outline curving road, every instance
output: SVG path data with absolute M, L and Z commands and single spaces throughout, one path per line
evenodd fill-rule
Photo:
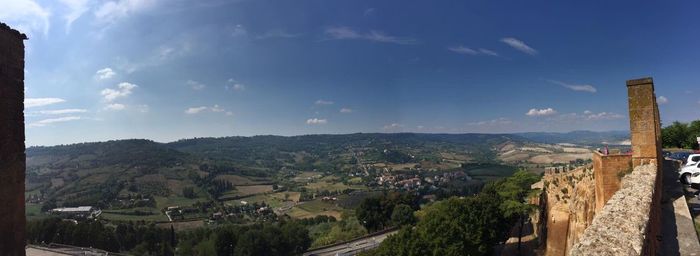
M 308 251 L 302 255 L 307 256 L 327 256 L 336 255 L 338 256 L 355 255 L 363 251 L 373 249 L 379 246 L 383 240 L 389 236 L 398 232 L 398 230 L 388 232 L 379 234 L 348 242 L 314 250 Z

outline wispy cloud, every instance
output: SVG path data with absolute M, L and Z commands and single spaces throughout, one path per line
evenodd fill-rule
M 119 20 L 126 18 L 136 13 L 140 12 L 156 5 L 157 0 L 119 0 L 111 1 L 112 0 L 103 2 L 94 12 L 95 19 L 100 23 L 110 25 L 115 23 Z
M 528 116 L 548 116 L 553 115 L 557 113 L 557 111 L 552 108 L 539 109 L 533 108 L 526 112 L 525 114 Z
M 119 84 L 116 90 L 114 89 L 108 88 L 101 91 L 101 95 L 103 96 L 106 101 L 110 102 L 118 98 L 129 96 L 132 92 L 133 89 L 138 87 L 137 85 L 126 82 L 123 82 Z
M 607 120 L 620 119 L 625 117 L 623 115 L 611 112 L 603 112 L 595 113 L 591 111 L 586 110 L 585 112 L 584 110 L 584 118 L 588 120 Z
M 227 80 L 227 84 L 225 85 L 225 89 L 228 90 L 240 91 L 244 91 L 246 88 L 246 86 L 244 84 L 240 83 L 234 79 L 232 78 L 231 78 Z
M 85 109 L 60 109 L 58 110 L 46 110 L 38 111 L 39 114 L 48 115 L 58 115 L 67 114 L 84 113 L 88 111 Z
M 97 71 L 96 71 L 95 75 L 96 79 L 101 80 L 103 80 L 111 78 L 116 75 L 116 71 L 115 73 L 111 68 L 107 67 L 108 68 L 101 69 Z
M 323 100 L 324 99 L 320 99 L 315 102 L 316 105 L 333 105 L 334 103 L 333 101 Z
M 397 131 L 403 129 L 404 126 L 402 124 L 396 123 L 392 123 L 383 126 L 383 130 L 388 131 Z
M 206 86 L 206 85 L 196 81 L 192 80 L 189 80 L 185 83 L 189 86 L 194 90 L 201 90 L 205 88 Z
M 494 51 L 482 48 L 474 49 L 459 45 L 461 46 L 455 46 L 446 48 L 450 51 L 460 54 L 472 55 L 474 56 L 479 55 L 496 56 L 500 56 Z
M 187 109 L 186 109 L 184 113 L 192 115 L 207 112 L 220 113 L 224 113 L 229 116 L 233 114 L 233 113 L 223 108 L 218 105 L 214 105 L 210 107 L 206 106 L 191 107 Z
M 492 126 L 509 125 L 513 123 L 512 121 L 506 118 L 503 117 L 495 119 L 468 123 L 468 125 L 473 126 Z
M 0 19 L 14 28 L 22 32 L 30 35 L 31 38 L 33 33 L 41 33 L 47 37 L 50 26 L 50 18 L 51 14 L 49 10 L 32 0 L 10 0 L 8 1 L 2 1 L 0 9 Z
M 354 112 L 354 110 L 350 108 L 342 108 L 338 111 L 341 113 L 350 113 Z
M 546 80 L 551 83 L 563 86 L 563 87 L 576 91 L 587 92 L 592 93 L 596 93 L 597 91 L 596 87 L 593 86 L 588 84 L 572 84 L 559 81 L 555 80 Z
M 198 107 L 191 107 L 186 110 L 185 111 L 186 114 L 197 114 L 204 111 L 208 109 L 209 108 L 205 106 L 202 106 Z
M 669 100 L 664 96 L 658 96 L 657 99 L 657 104 L 665 104 L 669 102 Z
M 372 30 L 368 33 L 364 33 L 356 31 L 348 27 L 330 27 L 325 30 L 325 33 L 328 39 L 339 40 L 364 40 L 376 42 L 387 43 L 402 44 L 406 45 L 411 44 L 417 44 L 418 42 L 416 39 L 407 37 L 399 37 L 388 35 L 380 31 Z
M 124 110 L 126 107 L 125 105 L 117 103 L 112 103 L 114 104 L 110 104 L 105 107 L 105 110 L 118 111 Z
M 67 7 L 68 11 L 64 16 L 65 22 L 65 28 L 66 34 L 70 33 L 71 28 L 73 22 L 79 18 L 86 12 L 89 11 L 88 0 L 60 0 L 61 3 Z
M 48 125 L 55 123 L 72 121 L 81 119 L 81 117 L 77 116 L 65 116 L 67 117 L 54 118 L 46 119 L 35 122 L 30 123 L 26 126 L 31 127 L 40 127 Z
M 306 120 L 306 123 L 310 125 L 318 125 L 327 124 L 327 119 L 311 118 Z
M 30 108 L 44 106 L 59 103 L 65 102 L 65 100 L 60 98 L 26 98 L 24 101 L 25 108 Z
M 374 8 L 367 8 L 363 13 L 364 16 L 369 16 L 373 15 L 376 11 L 376 9 Z
M 507 38 L 502 38 L 500 41 L 512 47 L 517 50 L 530 55 L 534 55 L 538 54 L 538 51 L 533 48 L 529 46 L 524 42 L 515 38 L 509 37 Z
M 270 30 L 263 34 L 257 36 L 256 39 L 260 39 L 281 38 L 295 38 L 300 36 L 303 34 L 297 33 L 292 33 L 286 32 L 282 30 Z

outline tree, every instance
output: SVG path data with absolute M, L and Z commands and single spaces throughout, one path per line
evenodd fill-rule
M 392 222 L 394 226 L 400 226 L 413 224 L 415 222 L 415 218 L 413 214 L 413 210 L 410 206 L 403 204 L 399 204 L 394 207 L 392 213 L 391 218 L 391 222 Z
M 526 202 L 525 203 L 526 196 L 530 193 L 532 184 L 538 181 L 540 177 L 525 170 L 519 170 L 511 176 L 498 183 L 499 187 L 496 192 L 501 198 L 500 208 L 506 218 L 517 218 L 519 224 L 518 251 L 520 254 L 521 246 L 521 239 L 525 220 L 530 212 L 536 208 Z

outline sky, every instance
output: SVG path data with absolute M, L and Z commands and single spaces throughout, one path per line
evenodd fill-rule
M 26 33 L 25 108 L 27 145 L 50 145 L 132 138 L 143 138 L 163 142 L 195 137 L 356 133 L 361 132 L 496 133 L 540 131 L 563 132 L 575 130 L 607 131 L 629 129 L 625 80 L 653 76 L 663 123 L 700 119 L 700 14 L 700 1 L 458 1 L 299 0 L 295 1 L 237 0 L 188 1 L 171 0 L 0 0 L 0 21 Z

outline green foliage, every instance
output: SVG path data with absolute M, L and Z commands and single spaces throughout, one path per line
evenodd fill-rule
M 396 192 L 391 192 L 375 197 L 368 197 L 362 201 L 356 210 L 356 216 L 362 223 L 364 227 L 371 232 L 384 229 L 392 225 L 392 214 L 395 206 L 402 204 L 414 209 L 418 209 L 418 198 L 412 194 Z
M 277 225 L 269 224 L 249 226 L 241 226 L 229 225 L 217 228 L 213 230 L 200 229 L 186 232 L 181 238 L 179 250 L 184 255 L 295 255 L 301 255 L 310 246 L 311 242 L 307 229 L 302 225 L 295 222 L 286 222 Z
M 534 208 L 524 201 L 531 191 L 530 186 L 535 182 L 539 180 L 539 176 L 520 169 L 513 176 L 487 184 L 479 195 L 463 198 L 452 197 L 424 208 L 423 215 L 414 228 L 405 227 L 397 234 L 386 239 L 378 249 L 367 253 L 373 255 L 491 255 L 493 246 L 504 240 L 509 230 L 518 220 L 522 228 L 524 216 Z
M 700 137 L 700 120 L 697 120 L 690 123 L 682 123 L 677 121 L 666 127 L 662 128 L 662 145 L 667 148 L 675 148 L 698 149 L 697 137 Z
M 400 226 L 413 224 L 416 220 L 414 214 L 414 210 L 409 206 L 404 204 L 401 204 L 394 206 L 391 217 L 391 221 L 394 226 Z
M 153 225 L 136 225 L 129 223 L 118 224 L 115 228 L 103 225 L 100 221 L 84 221 L 77 224 L 57 218 L 49 218 L 41 220 L 27 222 L 27 241 L 30 243 L 59 243 L 85 247 L 92 247 L 115 252 L 132 250 L 135 255 L 172 255 L 172 235 L 168 230 L 158 228 Z
M 498 198 L 494 195 L 483 194 L 462 199 L 454 197 L 437 203 L 425 209 L 425 215 L 418 223 L 415 228 L 405 227 L 397 235 L 387 238 L 377 250 L 371 254 L 378 255 L 490 255 L 494 245 L 498 243 L 505 235 L 510 226 L 508 221 L 501 211 Z

